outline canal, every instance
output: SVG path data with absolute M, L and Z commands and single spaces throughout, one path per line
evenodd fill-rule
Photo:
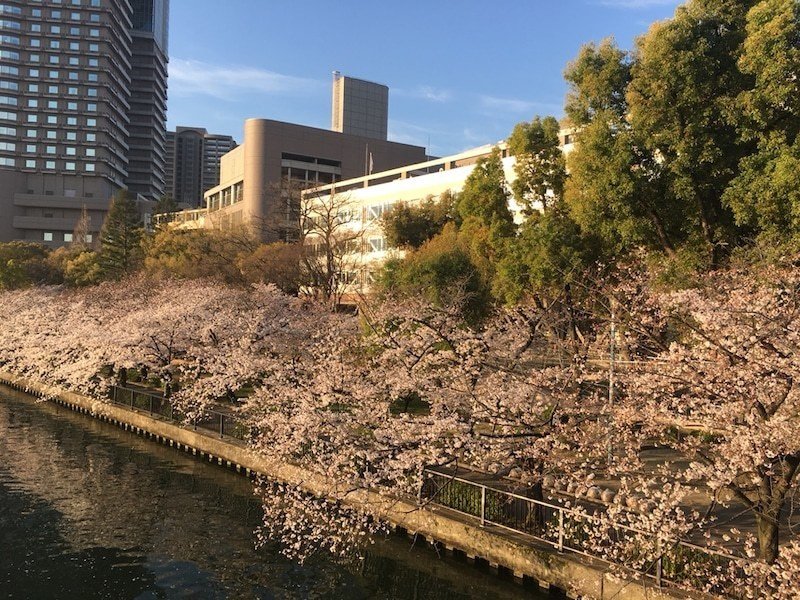
M 448 556 L 440 557 L 433 549 L 399 536 L 388 536 L 369 548 L 363 560 L 335 561 L 327 556 L 317 555 L 301 566 L 282 558 L 276 547 L 254 548 L 254 531 L 260 520 L 260 506 L 249 479 L 107 424 L 0 386 L 0 599 L 170 599 L 174 598 L 345 599 L 538 599 L 550 597 Z

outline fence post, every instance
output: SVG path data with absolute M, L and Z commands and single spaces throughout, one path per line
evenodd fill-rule
M 481 488 L 481 524 L 482 528 L 485 524 L 486 492 L 486 487 L 482 485 Z
M 151 395 L 149 395 L 149 413 L 152 414 L 153 412 L 153 396 Z
M 134 395 L 135 393 L 133 389 L 131 389 L 129 390 L 130 394 L 130 406 L 132 410 L 134 406 Z
M 559 508 L 559 516 L 558 539 L 558 552 L 563 552 L 564 546 L 564 513 L 563 508 Z
M 656 550 L 657 554 L 656 571 L 655 577 L 656 579 L 656 584 L 660 589 L 662 586 L 663 562 L 663 555 L 661 551 L 661 541 L 659 537 L 656 541 Z
M 112 401 L 113 403 L 117 403 L 117 386 L 115 385 L 113 386 L 112 387 Z
M 219 413 L 219 434 L 221 438 L 224 437 L 224 415 L 221 413 Z

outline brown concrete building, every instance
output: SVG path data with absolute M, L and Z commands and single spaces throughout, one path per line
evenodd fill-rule
M 291 236 L 299 221 L 299 195 L 295 192 L 301 188 L 329 184 L 341 180 L 365 175 L 371 165 L 376 172 L 424 161 L 426 157 L 424 148 L 410 145 L 265 119 L 250 119 L 245 122 L 244 143 L 221 158 L 220 183 L 205 194 L 207 209 L 202 216 L 207 226 L 235 227 L 250 224 L 261 228 L 266 239 L 284 239 Z
M 84 205 L 90 214 L 94 234 L 99 231 L 112 196 L 125 186 L 152 199 L 163 193 L 163 141 L 159 143 L 159 131 L 165 128 L 167 0 L 72 0 L 68 2 L 49 0 L 0 0 L 0 158 L 0 241 L 20 239 L 56 246 L 69 242 Z

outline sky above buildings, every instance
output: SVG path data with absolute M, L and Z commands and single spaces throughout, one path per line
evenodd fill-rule
M 329 129 L 332 71 L 389 85 L 389 139 L 428 147 L 431 154 L 444 155 L 506 138 L 515 124 L 538 115 L 562 116 L 566 88 L 562 71 L 584 43 L 613 36 L 622 48 L 632 48 L 635 38 L 645 32 L 652 22 L 672 16 L 679 0 L 241 0 L 171 0 L 168 126 L 202 126 L 214 133 L 231 134 L 240 142 L 245 118 L 262 117 Z

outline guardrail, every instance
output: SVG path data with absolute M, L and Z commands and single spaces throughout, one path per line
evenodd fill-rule
M 201 418 L 186 421 L 185 416 L 181 414 L 163 394 L 140 388 L 112 385 L 110 396 L 113 403 L 161 417 L 174 422 L 190 423 L 194 429 L 201 429 L 218 434 L 220 438 L 228 437 L 244 441 L 249 437 L 249 428 L 244 421 L 233 415 L 219 410 L 210 409 L 205 411 Z
M 744 559 L 683 541 L 666 539 L 653 539 L 653 535 L 621 524 L 604 523 L 599 537 L 599 519 L 578 510 L 538 500 L 433 469 L 427 468 L 421 494 L 422 499 L 465 515 L 479 519 L 481 526 L 494 525 L 511 531 L 528 535 L 553 547 L 559 552 L 568 552 L 627 566 L 642 564 L 634 570 L 651 579 L 660 588 L 664 583 L 696 587 L 698 580 L 698 565 L 713 573 L 724 573 L 733 567 L 737 569 Z M 592 545 L 601 544 L 609 551 L 605 553 L 593 551 Z M 649 548 L 644 548 L 641 540 L 650 538 Z

